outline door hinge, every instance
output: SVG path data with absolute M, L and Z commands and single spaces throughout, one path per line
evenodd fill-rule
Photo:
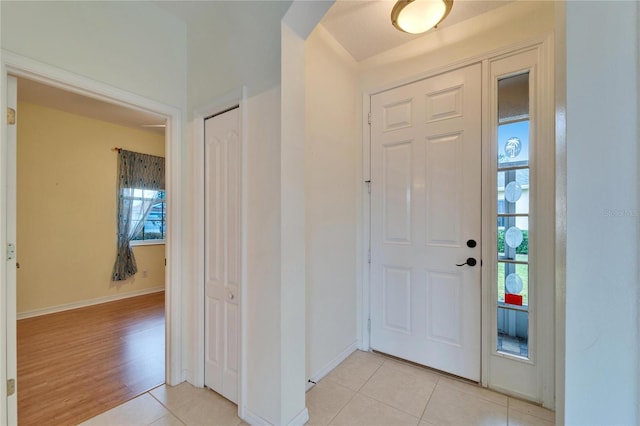
M 15 244 L 13 243 L 8 243 L 7 246 L 6 254 L 7 260 L 11 260 L 15 258 L 16 250 Z
M 14 394 L 16 385 L 15 379 L 8 379 L 7 382 L 7 387 L 6 392 L 7 390 L 7 396 L 10 396 Z
M 371 264 L 371 249 L 369 249 L 368 252 L 368 263 Z
M 16 110 L 8 107 L 7 110 L 7 124 L 10 125 L 14 125 L 16 121 Z
M 371 125 L 371 112 L 369 112 L 368 115 L 368 124 Z
M 371 194 L 371 180 L 368 180 L 364 182 L 367 184 L 368 193 Z
M 368 333 L 371 334 L 371 320 L 369 317 L 368 322 Z

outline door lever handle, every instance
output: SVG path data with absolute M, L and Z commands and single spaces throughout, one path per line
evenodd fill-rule
M 459 267 L 467 265 L 472 267 L 476 265 L 477 263 L 477 262 L 475 258 L 470 257 L 468 258 L 467 258 L 466 262 L 461 264 L 457 264 L 455 265 Z

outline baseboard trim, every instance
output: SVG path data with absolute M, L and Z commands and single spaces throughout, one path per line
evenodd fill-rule
M 272 424 L 265 419 L 257 415 L 250 410 L 246 408 L 245 408 L 244 413 L 245 415 L 242 419 L 247 423 L 252 426 L 272 426 Z
M 288 426 L 302 426 L 309 421 L 309 416 L 308 409 L 305 407 L 300 413 L 289 422 Z
M 358 342 L 356 341 L 350 345 L 346 348 L 324 367 L 312 376 L 306 384 L 306 389 L 307 391 L 312 388 L 315 384 L 328 374 L 340 364 L 349 356 L 358 349 Z
M 71 310 L 119 300 L 164 291 L 166 287 L 155 287 L 153 288 L 145 289 L 114 295 L 65 304 L 17 313 L 16 318 L 19 320 L 34 317 Z
M 246 415 L 242 418 L 244 421 L 252 426 L 273 426 L 273 424 L 261 417 L 257 415 L 250 410 L 245 408 L 244 413 Z M 308 410 L 306 407 L 288 423 L 288 426 L 302 426 L 309 421 L 309 415 Z

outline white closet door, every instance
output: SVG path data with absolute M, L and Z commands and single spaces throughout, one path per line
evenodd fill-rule
M 241 142 L 239 134 L 239 109 L 237 108 L 205 120 L 205 294 L 205 385 L 237 404 L 239 352 L 239 303 L 241 275 Z

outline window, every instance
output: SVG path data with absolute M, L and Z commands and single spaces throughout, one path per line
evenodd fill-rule
M 526 358 L 529 357 L 528 339 L 529 333 L 529 197 L 530 184 L 529 153 L 530 148 L 529 83 L 529 72 L 502 79 L 498 83 L 498 109 L 497 208 L 497 304 L 498 328 L 497 351 Z
M 146 215 L 142 220 L 144 221 L 143 225 L 132 239 L 131 245 L 157 244 L 164 243 L 166 239 L 166 206 L 165 191 L 161 191 L 134 189 L 133 196 L 129 198 L 133 201 L 132 206 L 134 213 L 133 217 L 140 217 L 145 213 L 139 211 L 149 205 L 149 201 L 154 202 Z M 131 226 L 139 226 L 137 222 Z M 138 214 L 135 214 L 135 210 L 139 210 Z

